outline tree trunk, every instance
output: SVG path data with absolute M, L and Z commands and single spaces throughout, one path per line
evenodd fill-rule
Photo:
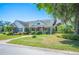
M 75 23 L 75 33 L 78 34 L 79 34 L 79 11 L 76 16 Z
M 79 4 L 77 3 L 74 4 L 75 10 L 75 33 L 78 34 L 79 34 Z

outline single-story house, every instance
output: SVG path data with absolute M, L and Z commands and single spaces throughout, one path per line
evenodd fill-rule
M 54 24 L 55 25 L 60 23 L 62 23 L 55 20 L 42 20 L 30 21 L 26 22 L 18 20 L 17 20 L 13 22 L 12 25 L 13 26 L 15 27 L 14 32 L 17 32 L 15 33 L 20 32 L 28 32 L 28 30 L 33 31 L 42 31 L 42 33 L 44 33 L 49 32 L 51 27 L 53 28 Z

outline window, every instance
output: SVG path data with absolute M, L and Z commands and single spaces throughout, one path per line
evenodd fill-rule
M 21 28 L 18 29 L 20 33 L 21 32 L 24 30 Z
M 37 25 L 40 25 L 40 23 L 37 23 Z

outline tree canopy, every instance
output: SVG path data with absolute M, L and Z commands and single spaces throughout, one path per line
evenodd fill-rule
M 37 6 L 39 10 L 43 9 L 49 14 L 54 16 L 55 17 L 60 19 L 64 21 L 65 24 L 67 21 L 71 21 L 70 22 L 75 24 L 76 26 L 75 25 L 76 31 L 77 32 L 79 32 L 78 28 L 79 28 L 78 24 L 79 26 L 79 4 L 77 3 L 71 3 L 73 4 L 67 3 L 40 3 L 38 4 L 37 5 Z

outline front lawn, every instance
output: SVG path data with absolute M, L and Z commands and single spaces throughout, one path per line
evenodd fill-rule
M 2 40 L 14 38 L 19 37 L 24 35 L 8 35 L 0 34 L 0 40 Z
M 74 51 L 78 51 L 79 53 L 79 41 L 75 40 L 63 39 L 65 38 L 58 37 L 62 35 L 59 34 L 55 34 L 51 35 L 37 35 L 36 38 L 31 37 L 27 37 L 19 39 L 13 40 L 7 43 L 18 44 L 28 46 L 32 46 L 41 47 L 55 49 L 65 50 Z

